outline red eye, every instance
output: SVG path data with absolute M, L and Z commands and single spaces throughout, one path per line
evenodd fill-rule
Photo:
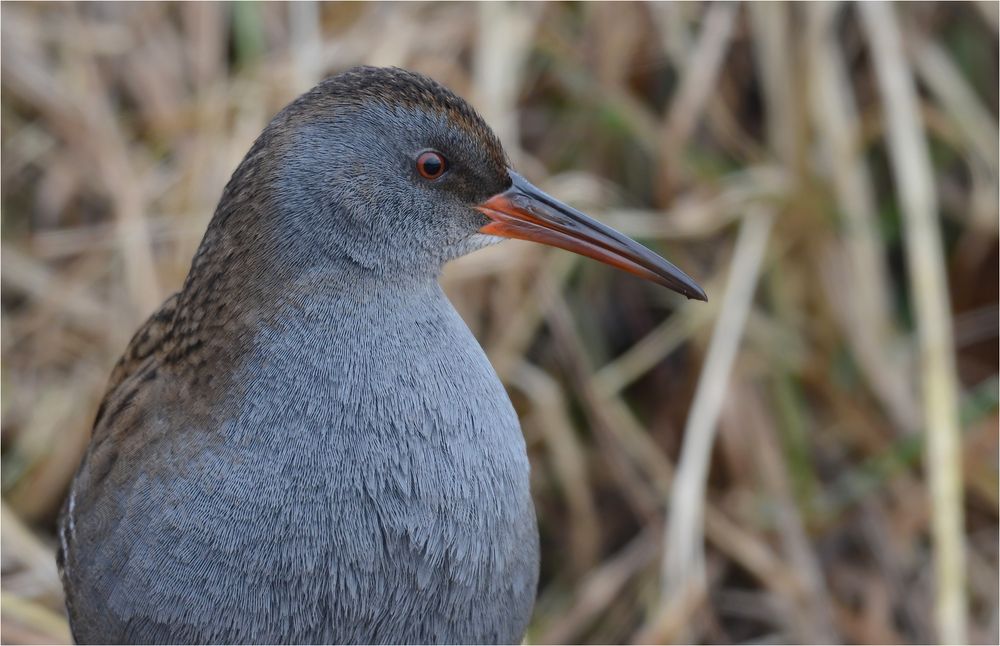
M 417 169 L 421 176 L 429 180 L 434 180 L 440 177 L 447 169 L 447 163 L 445 159 L 441 154 L 434 151 L 425 151 L 418 156 L 416 163 Z

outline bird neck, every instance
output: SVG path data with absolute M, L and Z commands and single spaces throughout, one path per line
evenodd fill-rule
M 196 256 L 179 299 L 167 348 L 169 362 L 180 366 L 212 362 L 221 373 L 240 365 L 261 328 L 284 329 L 315 348 L 327 333 L 351 325 L 359 315 L 369 315 L 386 328 L 396 326 L 402 334 L 407 322 L 400 314 L 443 305 L 451 307 L 437 282 L 439 267 L 392 272 L 382 267 L 370 267 L 325 249 L 301 247 L 312 243 L 306 238 L 294 249 L 275 235 L 236 236 L 220 226 L 209 229 Z

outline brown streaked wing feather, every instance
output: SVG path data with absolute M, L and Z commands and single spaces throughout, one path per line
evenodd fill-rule
M 142 326 L 134 335 L 122 356 L 112 370 L 101 406 L 95 419 L 95 428 L 101 420 L 107 404 L 121 384 L 139 368 L 158 349 L 163 346 L 172 329 L 180 294 L 175 292 L 162 305 Z

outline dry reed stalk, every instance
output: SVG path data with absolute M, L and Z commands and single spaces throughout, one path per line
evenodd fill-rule
M 135 172 L 134 160 L 130 158 L 128 143 L 106 93 L 102 91 L 100 78 L 93 58 L 84 54 L 71 57 L 73 73 L 83 85 L 80 92 L 87 98 L 80 110 L 86 129 L 83 135 L 87 150 L 94 159 L 98 176 L 108 193 L 114 200 L 114 210 L 118 235 L 131 243 L 121 245 L 124 263 L 124 272 L 132 303 L 135 308 L 134 322 L 141 321 L 159 306 L 164 296 L 161 290 L 145 214 L 147 204 L 143 190 L 146 178 Z M 88 41 L 97 38 L 89 29 L 89 24 L 74 11 L 72 23 Z
M 570 567 L 582 572 L 587 570 L 597 561 L 600 535 L 597 507 L 589 480 L 585 449 L 579 440 L 571 422 L 564 392 L 558 382 L 535 365 L 523 361 L 506 373 L 508 382 L 520 390 L 536 407 L 525 425 L 536 427 L 545 440 L 545 447 L 550 456 L 553 471 L 568 505 L 572 535 Z
M 530 49 L 527 45 L 532 37 L 536 27 L 542 4 L 522 4 L 484 3 L 477 6 L 478 18 L 476 48 L 473 70 L 474 103 L 502 141 L 515 164 L 522 157 L 516 105 L 518 94 L 523 85 L 524 66 Z
M 704 592 L 705 581 L 703 544 L 704 500 L 709 460 L 721 409 L 731 375 L 732 368 L 752 301 L 773 222 L 773 214 L 762 207 L 756 207 L 744 218 L 736 244 L 726 288 L 684 433 L 684 443 L 670 497 L 668 521 L 666 525 L 660 601 L 662 616 L 671 617 L 681 607 L 690 609 L 694 603 L 692 595 L 699 598 Z
M 4 591 L 0 595 L 0 616 L 4 629 L 4 642 L 26 644 L 73 644 L 68 625 L 63 617 L 44 606 Z
M 1000 207 L 998 188 L 1000 181 L 1000 152 L 995 144 L 1000 138 L 996 119 L 982 103 L 955 64 L 939 45 L 916 32 L 916 28 L 909 28 L 908 49 L 912 54 L 917 74 L 946 111 L 946 117 L 959 133 L 961 146 L 956 146 L 956 150 L 968 150 L 967 165 L 972 178 L 972 191 L 970 215 L 976 230 L 995 236 L 998 228 L 997 212 Z M 980 243 L 978 247 L 983 248 L 986 244 Z
M 973 4 L 974 8 L 979 11 L 988 27 L 992 29 L 994 33 L 1000 32 L 1000 4 L 989 0 L 976 0 Z
M 915 29 L 910 29 L 908 50 L 911 54 L 916 71 L 932 93 L 937 97 L 963 138 L 965 146 L 974 151 L 991 175 L 996 177 L 1000 169 L 1000 153 L 994 144 L 1000 137 L 996 119 L 982 103 L 973 90 L 965 81 L 961 72 L 939 45 L 915 33 Z
M 321 61 L 322 41 L 321 26 L 318 3 L 310 0 L 300 1 L 287 4 L 289 20 L 289 35 L 294 81 L 292 88 L 295 94 L 303 93 L 320 81 L 323 75 L 323 70 L 320 65 Z
M 759 582 L 779 595 L 794 599 L 803 595 L 804 585 L 795 571 L 790 568 L 761 540 L 729 519 L 707 499 L 705 503 L 705 535 L 714 547 L 752 574 Z M 640 461 L 661 496 L 668 496 L 674 476 L 674 467 L 655 445 L 641 443 L 645 450 L 642 454 L 633 454 L 633 458 L 646 457 Z M 619 397 L 604 399 L 608 415 L 615 427 L 627 429 L 626 435 L 636 438 L 644 437 L 642 425 Z M 638 643 L 656 641 L 665 634 L 672 634 L 671 629 L 662 627 L 658 622 L 670 623 L 671 619 L 657 616 L 655 612 L 651 621 L 637 632 L 633 640 Z
M 682 158 L 683 147 L 695 128 L 702 113 L 702 108 L 710 98 L 713 86 L 719 74 L 735 23 L 739 5 L 735 3 L 721 2 L 709 5 L 704 20 L 704 24 L 692 51 L 685 62 L 679 87 L 672 99 L 667 118 L 664 123 L 660 153 L 662 162 L 670 164 L 661 175 L 664 182 L 669 186 L 676 173 L 673 165 Z
M 690 21 L 688 14 L 692 13 L 696 3 L 678 3 L 662 2 L 651 13 L 660 33 L 660 40 L 668 57 L 676 68 L 683 71 L 689 69 L 691 57 L 698 57 L 707 64 L 712 59 L 704 57 L 712 51 L 707 41 L 698 40 L 703 46 L 695 47 L 696 38 L 688 33 L 687 25 Z M 733 114 L 722 95 L 713 92 L 704 97 L 704 105 L 709 129 L 723 147 L 748 164 L 758 163 L 764 156 L 760 146 L 742 129 L 739 118 Z M 669 123 L 669 117 L 660 130 L 660 141 L 671 136 L 664 129 Z M 675 163 L 675 159 L 667 155 L 661 161 L 666 164 Z M 711 70 L 704 70 L 704 74 L 711 75 Z M 698 38 L 709 33 L 704 31 Z
M 710 307 L 684 308 L 675 315 L 667 319 L 625 352 L 598 370 L 593 377 L 593 387 L 600 396 L 606 398 L 617 393 L 642 376 L 690 338 L 694 331 L 702 326 L 709 317 L 712 311 Z
M 4 279 L 7 286 L 30 296 L 42 305 L 48 304 L 51 309 L 70 315 L 78 326 L 99 337 L 106 336 L 111 331 L 108 325 L 108 312 L 101 302 L 81 289 L 80 284 L 67 281 L 53 272 L 48 267 L 13 247 L 4 245 L 2 252 Z
M 840 50 L 835 41 L 835 21 L 841 6 L 834 3 L 816 3 L 808 6 L 808 36 L 811 85 L 809 96 L 812 113 L 830 172 L 834 190 L 845 225 L 842 239 L 828 246 L 825 265 L 843 270 L 835 279 L 828 281 L 830 297 L 838 299 L 838 307 L 834 308 L 854 349 L 854 354 L 897 428 L 909 433 L 917 432 L 919 424 L 915 392 L 908 378 L 910 359 L 894 350 L 897 331 L 889 311 L 891 288 L 885 260 L 886 248 L 878 229 L 875 193 L 867 162 L 855 143 L 859 138 L 859 125 L 854 96 Z M 852 285 L 849 299 L 843 292 L 843 285 Z
M 537 644 L 560 644 L 573 643 L 588 623 L 604 611 L 634 576 L 655 559 L 659 537 L 656 525 L 650 525 L 615 554 L 606 560 L 584 578 L 574 596 L 573 605 L 563 613 L 560 621 L 543 632 Z
M 766 132 L 770 148 L 785 167 L 794 169 L 799 152 L 800 121 L 794 84 L 795 77 L 794 60 L 788 55 L 793 45 L 789 31 L 790 7 L 784 4 L 772 2 L 748 4 L 748 14 L 755 41 L 758 45 L 754 50 L 756 67 L 760 75 L 766 109 Z
M 881 2 L 861 4 L 863 21 L 872 51 L 887 122 L 888 145 L 897 192 L 905 220 L 905 239 L 910 278 L 910 289 L 915 303 L 920 354 L 923 415 L 927 437 L 926 459 L 931 494 L 936 588 L 935 610 L 940 642 L 954 644 L 965 643 L 967 614 L 962 489 L 961 438 L 958 420 L 953 340 L 949 300 L 941 240 L 937 220 L 937 208 L 933 173 L 926 141 L 918 114 L 918 101 L 911 70 L 905 56 L 894 7 Z
M 779 425 L 763 405 L 759 396 L 752 392 L 752 387 L 742 383 L 732 389 L 733 395 L 727 403 L 725 413 L 733 425 L 750 435 L 750 443 L 759 467 L 761 487 L 767 492 L 773 511 L 784 558 L 795 575 L 799 594 L 790 596 L 788 600 L 793 606 L 787 614 L 796 640 L 803 643 L 838 643 L 842 641 L 834 628 L 830 600 L 823 571 L 807 535 L 803 520 L 794 500 L 787 461 L 782 454 L 774 431 Z
M 51 558 L 50 546 L 43 544 L 10 508 L 5 500 L 0 508 L 0 519 L 4 528 L 0 544 L 4 553 L 3 562 L 4 577 L 17 579 L 15 587 L 21 596 L 35 600 L 46 599 L 62 602 L 62 589 L 55 563 Z
M 657 507 L 657 495 L 644 476 L 641 465 L 649 444 L 641 428 L 616 424 L 590 385 L 589 375 L 593 372 L 568 306 L 562 295 L 553 289 L 545 276 L 539 282 L 547 292 L 546 320 L 552 331 L 572 388 L 576 393 L 593 430 L 599 446 L 628 502 L 637 516 L 647 522 L 655 516 Z

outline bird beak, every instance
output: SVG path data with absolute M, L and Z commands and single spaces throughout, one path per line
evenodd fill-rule
M 635 241 L 546 194 L 512 170 L 508 170 L 513 183 L 507 190 L 491 197 L 476 208 L 491 220 L 479 230 L 483 234 L 527 240 L 565 249 L 597 260 L 669 288 L 691 299 L 707 301 L 706 293 L 688 276 L 674 265 Z

